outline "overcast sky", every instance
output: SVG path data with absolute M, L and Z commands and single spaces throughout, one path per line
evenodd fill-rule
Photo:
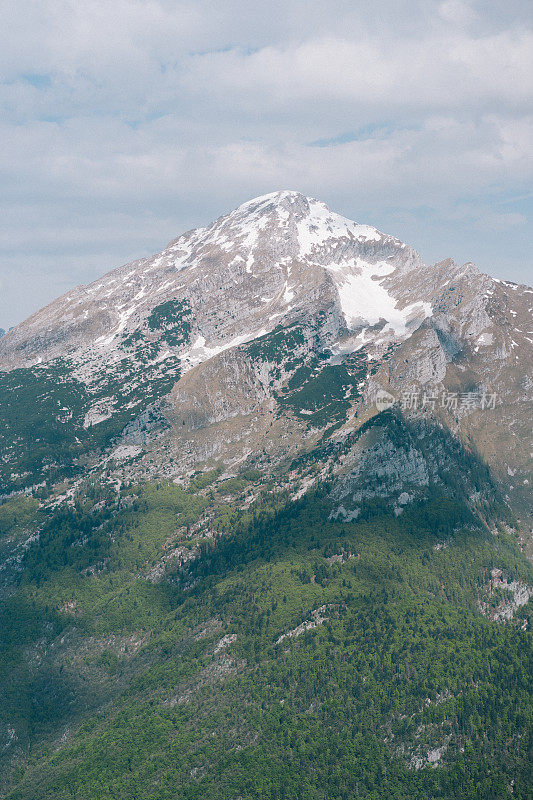
M 417 248 L 428 263 L 450 256 L 461 262 L 470 260 L 491 274 L 522 282 L 532 282 L 533 21 L 531 0 L 200 0 L 0 0 L 1 143 L 0 152 L 0 327 L 9 327 L 75 284 L 86 283 L 115 266 L 159 250 L 181 231 L 206 223 L 251 197 L 284 187 L 325 200 L 334 210 L 397 236 Z

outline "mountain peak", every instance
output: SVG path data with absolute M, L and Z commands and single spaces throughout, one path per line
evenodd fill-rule
M 387 241 L 399 245 L 403 244 L 393 237 L 385 235 L 372 226 L 355 222 L 331 210 L 325 202 L 293 190 L 281 190 L 256 197 L 240 205 L 229 214 L 220 218 L 205 230 L 210 233 L 229 228 L 235 236 L 251 233 L 253 238 L 262 232 L 277 235 L 289 232 L 292 234 L 300 257 L 307 257 L 312 255 L 316 247 L 322 247 L 334 240 L 344 239 L 361 243 Z
M 364 347 L 369 354 L 405 340 L 432 314 L 434 301 L 443 306 L 442 295 L 451 279 L 456 283 L 469 269 L 444 265 L 426 268 L 413 248 L 369 225 L 359 224 L 331 210 L 323 201 L 286 189 L 252 198 L 208 226 L 187 231 L 154 256 L 119 267 L 88 286 L 75 288 L 18 326 L 0 341 L 0 369 L 46 363 L 58 357 L 68 358 L 78 366 L 89 383 L 101 372 L 103 362 L 113 365 L 125 357 L 135 361 L 141 340 L 152 363 L 163 371 L 168 358 L 176 360 L 181 374 L 200 362 L 271 332 L 276 326 L 290 324 L 297 318 L 328 318 L 330 326 L 328 336 L 345 352 L 354 352 Z
M 337 323 L 353 331 L 379 325 L 387 341 L 395 334 L 402 338 L 431 313 L 427 290 L 417 297 L 390 281 L 407 274 L 421 262 L 417 254 L 406 245 L 368 225 L 362 225 L 330 210 L 326 203 L 293 190 L 281 190 L 250 199 L 210 225 L 183 233 L 158 254 L 114 270 L 91 284 L 74 289 L 20 325 L 12 335 L 1 339 L 0 364 L 25 365 L 75 353 L 76 362 L 89 360 L 96 370 L 104 351 L 110 359 L 119 359 L 140 333 L 156 323 L 152 319 L 179 307 L 186 314 L 190 337 L 177 347 L 152 348 L 157 358 L 179 357 L 183 368 L 246 339 L 255 338 L 297 314 L 315 315 L 325 307 L 335 308 Z
M 283 190 L 278 190 L 258 196 L 242 203 L 238 208 L 245 208 L 248 206 L 254 206 L 265 203 L 271 203 L 278 204 L 284 201 L 294 202 L 296 200 L 311 200 L 312 198 L 307 197 L 302 193 L 295 190 L 281 189 Z
M 134 426 L 127 435 L 142 440 L 152 424 L 152 404 L 161 401 L 194 450 L 179 454 L 180 464 L 220 456 L 250 428 L 281 419 L 287 409 L 296 409 L 291 419 L 311 423 L 322 401 L 332 423 L 341 420 L 364 393 L 369 403 L 379 387 L 398 394 L 415 382 L 433 387 L 443 382 L 452 359 L 450 382 L 460 380 L 464 366 L 505 362 L 530 390 L 520 365 L 522 353 L 529 353 L 527 297 L 518 287 L 503 285 L 452 261 L 425 266 L 416 252 L 399 240 L 333 212 L 323 202 L 294 191 L 282 190 L 250 200 L 208 226 L 188 231 L 156 255 L 119 267 L 88 286 L 75 288 L 0 338 L 0 373 L 27 367 L 30 391 L 36 367 L 48 386 L 79 386 L 74 445 L 91 437 L 87 430 L 104 424 L 119 432 L 126 418 Z M 290 433 L 284 416 L 272 440 L 281 452 Z M 209 426 L 228 422 L 212 449 Z M 62 419 L 69 406 L 65 403 L 52 411 Z M 231 427 L 236 414 L 249 421 Z M 508 303 L 508 319 L 500 314 Z M 241 457 L 238 443 L 235 458 Z
M 273 214 L 281 215 L 281 219 L 285 219 L 287 214 L 294 216 L 304 216 L 309 214 L 311 209 L 312 205 L 321 202 L 313 198 L 308 197 L 301 193 L 293 190 L 280 190 L 253 198 L 241 204 L 227 216 L 230 217 L 252 217 Z M 321 204 L 328 210 L 326 204 Z

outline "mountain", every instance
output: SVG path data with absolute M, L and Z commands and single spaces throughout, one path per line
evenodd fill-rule
M 377 411 L 372 402 L 380 389 L 391 392 L 399 402 L 408 390 L 439 397 L 437 417 L 454 432 L 473 442 L 501 480 L 513 475 L 512 501 L 525 510 L 522 487 L 528 485 L 527 405 L 531 400 L 530 358 L 532 289 L 483 276 L 472 264 L 459 266 L 450 260 L 427 267 L 413 249 L 369 226 L 356 224 L 332 212 L 323 203 L 286 190 L 250 201 L 210 226 L 181 235 L 157 255 L 117 269 L 86 287 L 77 287 L 9 332 L 0 342 L 0 365 L 9 409 L 2 439 L 5 447 L 2 474 L 6 492 L 60 474 L 85 470 L 88 456 L 98 464 L 103 456 L 135 459 L 128 472 L 171 476 L 220 458 L 231 467 L 250 461 L 278 464 L 315 442 L 335 423 L 337 438 Z M 442 409 L 446 390 L 465 400 Z M 482 397 L 496 394 L 495 408 L 479 408 Z M 29 432 L 40 462 L 24 451 Z M 52 416 L 54 431 L 46 437 Z M 28 408 L 21 421 L 20 407 Z
M 249 201 L 211 225 L 182 234 L 156 255 L 121 267 L 88 285 L 73 289 L 0 337 L 0 557 L 1 632 L 0 795 L 7 798 L 348 798 L 526 798 L 528 790 L 526 742 L 532 716 L 528 663 L 531 568 L 531 362 L 533 289 L 482 275 L 474 265 L 446 261 L 427 266 L 411 247 L 367 225 L 356 224 L 297 192 L 281 191 Z

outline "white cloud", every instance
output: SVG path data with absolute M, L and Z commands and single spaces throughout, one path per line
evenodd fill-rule
M 50 297 L 48 292 L 74 284 L 129 258 L 157 249 L 181 230 L 205 222 L 251 196 L 288 186 L 322 197 L 343 212 L 414 239 L 410 243 L 432 250 L 451 245 L 475 260 L 488 252 L 526 268 L 526 250 L 514 234 L 526 230 L 527 199 L 502 210 L 497 203 L 524 194 L 531 179 L 533 34 L 527 24 L 529 3 L 524 0 L 507 0 L 503 12 L 500 0 L 360 0 L 329 0 L 271 0 L 269 4 L 238 0 L 213 5 L 212 0 L 84 0 L 3 0 L 3 12 L 9 22 L 0 33 L 0 107 L 0 176 L 3 204 L 0 233 L 4 287 L 0 295 L 0 326 L 29 310 L 13 272 L 31 276 L 34 307 Z
M 236 50 L 200 55 L 192 58 L 183 82 L 188 89 L 213 95 L 234 106 L 244 103 L 248 107 L 274 108 L 292 107 L 293 102 L 316 103 L 338 101 L 369 106 L 374 110 L 384 104 L 397 113 L 399 108 L 461 108 L 489 103 L 514 107 L 533 98 L 533 31 L 505 32 L 477 39 L 461 34 L 421 40 L 403 39 L 396 42 L 362 38 L 358 41 L 328 38 L 320 38 L 280 47 L 267 47 L 249 54 Z
M 154 202 L 162 198 L 213 195 L 223 197 L 234 192 L 254 192 L 254 187 L 293 185 L 312 190 L 348 192 L 350 187 L 377 198 L 393 191 L 404 194 L 402 202 L 407 205 L 426 203 L 437 190 L 441 199 L 480 192 L 496 183 L 503 188 L 526 186 L 533 173 L 529 149 L 533 138 L 533 117 L 517 121 L 514 117 L 487 115 L 476 120 L 460 120 L 451 116 L 429 116 L 423 123 L 365 137 L 329 147 L 315 147 L 293 137 L 282 143 L 263 139 L 178 143 L 177 128 L 168 122 L 163 127 L 157 122 L 134 129 L 118 120 L 77 120 L 24 125 L 15 135 L 7 125 L 0 129 L 5 146 L 0 150 L 0 172 L 3 176 L 4 196 L 16 200 L 34 184 L 32 192 L 45 200 L 82 197 L 127 203 Z
M 445 0 L 438 5 L 438 12 L 442 19 L 448 22 L 459 25 L 466 25 L 472 22 L 478 16 L 472 6 L 472 3 L 465 2 L 462 0 Z

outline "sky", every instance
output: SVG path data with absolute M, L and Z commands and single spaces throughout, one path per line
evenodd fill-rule
M 280 189 L 293 189 L 325 201 L 333 210 L 394 235 L 416 248 L 428 264 L 452 256 L 457 262 L 472 261 L 487 273 L 519 282 L 532 283 L 533 147 L 533 5 L 528 0 L 195 0 L 0 0 L 0 328 L 13 325 L 73 286 L 86 283 L 118 265 L 158 251 L 182 231 L 205 224 L 252 197 Z

